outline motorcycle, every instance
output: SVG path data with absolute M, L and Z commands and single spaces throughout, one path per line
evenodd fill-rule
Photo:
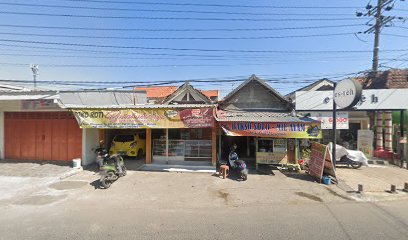
M 244 181 L 246 181 L 247 180 L 248 170 L 246 165 L 244 161 L 243 160 L 239 160 L 238 157 L 237 152 L 236 154 L 234 147 L 229 154 L 227 164 L 230 168 L 230 170 L 231 172 L 236 174 Z
M 336 145 L 336 166 L 339 165 L 345 165 L 348 167 L 352 167 L 353 169 L 357 169 L 363 166 L 364 165 L 368 166 L 368 160 L 365 156 L 361 151 L 350 150 L 342 146 L 338 145 Z M 330 144 L 330 150 L 331 148 L 331 142 Z
M 110 187 L 112 183 L 118 179 L 120 177 L 126 176 L 127 172 L 122 156 L 118 155 L 116 155 L 110 156 L 105 148 L 101 147 L 94 150 L 97 155 L 96 160 L 98 164 L 101 171 L 101 175 L 100 182 L 101 186 L 106 189 Z

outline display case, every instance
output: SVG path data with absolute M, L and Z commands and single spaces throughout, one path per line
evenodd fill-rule
M 259 138 L 257 142 L 256 157 L 256 164 L 283 164 L 287 163 L 287 143 L 286 139 L 279 139 L 263 138 Z
M 166 155 L 166 140 L 160 139 L 154 139 L 153 142 L 153 160 L 165 160 L 163 161 L 171 160 L 196 160 L 211 159 L 212 155 L 212 144 L 211 140 L 168 140 L 168 158 Z

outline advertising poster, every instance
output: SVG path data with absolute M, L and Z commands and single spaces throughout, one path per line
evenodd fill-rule
M 320 182 L 321 180 L 324 166 L 326 151 L 326 145 L 321 144 L 313 142 L 312 145 L 311 156 L 310 154 L 309 168 L 308 173 L 313 177 L 319 179 Z
M 333 117 L 331 112 L 312 112 L 310 116 L 310 118 L 317 120 L 321 122 L 321 128 L 324 129 L 332 129 L 333 127 Z M 348 113 L 346 112 L 337 112 L 336 123 L 336 129 L 349 129 L 349 122 Z
M 85 128 L 114 129 L 127 129 L 150 128 L 212 128 L 214 123 L 213 110 L 212 108 L 198 108 L 196 109 L 76 109 L 72 111 L 77 120 L 80 127 Z
M 358 130 L 357 137 L 357 150 L 361 151 L 364 153 L 367 158 L 371 158 L 373 155 L 374 148 L 373 146 L 374 136 L 374 132 L 371 130 Z

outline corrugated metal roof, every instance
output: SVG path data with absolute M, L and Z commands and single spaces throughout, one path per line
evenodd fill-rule
M 216 113 L 216 120 L 222 122 L 234 121 L 247 122 L 316 122 L 316 120 L 295 114 L 295 115 L 290 112 L 270 112 L 262 111 L 264 112 L 254 111 L 227 111 L 217 110 Z
M 74 105 L 70 104 L 68 105 L 64 105 L 65 108 L 74 109 L 162 109 L 191 108 L 204 108 L 215 107 L 215 105 L 209 104 L 181 104 L 177 105 L 147 104 L 127 105 L 108 105 L 94 106 Z
M 84 91 L 76 92 L 72 91 L 66 92 L 60 92 L 60 100 L 62 107 L 69 108 L 103 108 L 107 107 L 111 108 L 116 107 L 123 107 L 121 106 L 129 107 L 139 105 L 147 104 L 147 99 L 145 91 L 113 91 L 105 90 L 103 91 Z
M 58 93 L 55 91 L 8 91 L 4 92 L 0 91 L 0 100 L 27 100 L 48 99 L 58 99 L 59 97 Z

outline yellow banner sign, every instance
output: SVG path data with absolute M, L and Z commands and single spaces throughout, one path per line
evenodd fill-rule
M 213 127 L 214 120 L 212 108 L 197 108 L 193 109 L 78 109 L 72 110 L 81 128 L 117 129 L 146 128 L 209 128 Z

